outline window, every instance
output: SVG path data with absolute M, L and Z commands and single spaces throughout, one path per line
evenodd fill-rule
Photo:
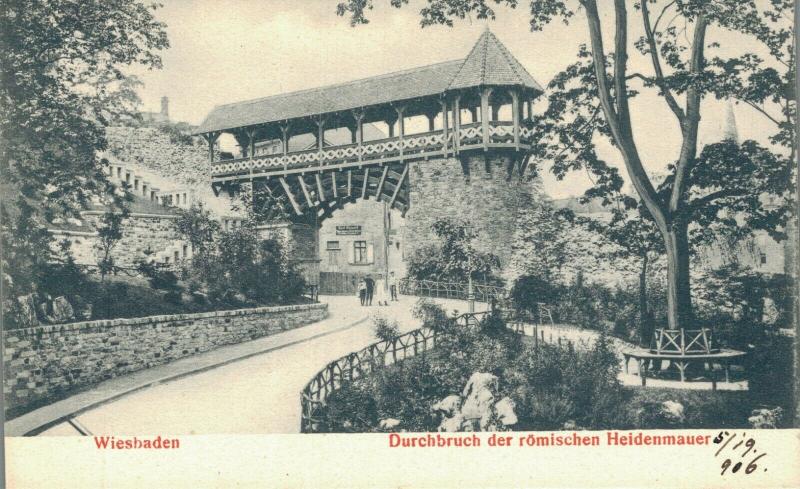
M 762 265 L 766 265 L 767 263 L 767 255 L 764 253 L 760 253 L 760 264 Z
M 367 249 L 367 245 L 366 241 L 353 241 L 354 249 L 354 258 L 353 262 L 357 264 L 364 264 L 368 263 Z
M 340 245 L 339 241 L 327 241 L 326 244 L 326 250 L 332 251 L 336 251 L 340 250 Z

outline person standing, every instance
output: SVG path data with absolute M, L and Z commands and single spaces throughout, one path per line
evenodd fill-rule
M 374 292 L 375 284 L 374 280 L 368 275 L 365 279 L 366 293 L 366 305 L 371 306 Z
M 390 300 L 394 301 L 398 301 L 397 292 L 397 279 L 394 271 L 390 271 L 388 282 L 390 290 Z
M 366 304 L 367 292 L 367 288 L 365 280 L 363 278 L 359 280 L 358 285 L 358 295 L 360 299 L 361 306 L 364 306 Z

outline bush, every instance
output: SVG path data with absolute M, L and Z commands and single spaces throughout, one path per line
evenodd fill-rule
M 376 338 L 377 338 L 381 341 L 390 341 L 400 336 L 400 332 L 399 327 L 396 321 L 390 323 L 386 318 L 378 316 L 373 319 L 373 332 Z

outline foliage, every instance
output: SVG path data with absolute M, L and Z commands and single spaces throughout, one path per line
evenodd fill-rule
M 216 234 L 220 232 L 221 228 L 218 220 L 214 219 L 210 212 L 201 205 L 193 203 L 189 209 L 177 209 L 178 215 L 174 222 L 175 230 L 188 241 L 194 253 L 203 253 L 213 241 Z
M 2 208 L 3 268 L 4 293 L 10 296 L 23 294 L 35 289 L 47 272 L 51 240 L 46 230 L 48 222 L 86 207 L 93 195 L 114 193 L 103 172 L 104 163 L 96 155 L 106 147 L 104 127 L 114 121 L 131 118 L 138 102 L 135 90 L 138 81 L 125 75 L 124 68 L 131 65 L 159 68 L 162 62 L 157 52 L 169 46 L 163 24 L 154 19 L 152 11 L 156 6 L 129 0 L 78 2 L 64 0 L 26 2 L 10 0 L 0 10 L 0 113 L 0 173 L 4 178 L 0 204 Z
M 397 321 L 390 322 L 385 318 L 381 316 L 373 317 L 373 335 L 381 341 L 390 341 L 401 335 Z
M 438 243 L 421 247 L 407 259 L 407 273 L 409 277 L 422 280 L 427 279 L 460 282 L 466 282 L 469 276 L 490 282 L 495 282 L 499 280 L 494 276 L 500 267 L 499 258 L 491 253 L 478 251 L 474 248 L 473 241 L 475 237 L 470 230 L 466 221 L 457 218 L 445 217 L 436 220 L 432 226 L 433 232 L 438 239 Z
M 170 269 L 168 264 L 162 263 L 157 263 L 154 259 L 152 250 L 145 250 L 145 258 L 137 260 L 136 265 L 137 270 L 146 278 L 153 289 L 166 291 L 165 299 L 170 303 L 177 304 L 181 304 L 181 293 L 183 289 L 178 283 L 178 276 Z
M 746 220 L 748 226 L 765 225 L 775 229 L 788 212 L 788 178 L 780 180 L 795 157 L 794 126 L 796 122 L 795 63 L 792 47 L 794 38 L 791 1 L 781 0 L 766 3 L 740 0 L 660 2 L 636 1 L 631 15 L 624 0 L 613 2 L 614 22 L 604 24 L 596 0 L 531 0 L 530 21 L 531 30 L 542 30 L 557 18 L 569 23 L 578 14 L 585 17 L 590 46 L 580 46 L 577 62 L 565 68 L 548 85 L 547 110 L 534 121 L 539 142 L 532 150 L 534 160 L 552 161 L 551 171 L 560 179 L 569 171 L 587 170 L 595 183 L 584 195 L 610 204 L 623 187 L 623 180 L 616 169 L 597 156 L 596 143 L 604 138 L 616 148 L 626 169 L 627 176 L 664 241 L 668 267 L 668 322 L 676 330 L 692 320 L 689 268 L 691 246 L 688 235 L 690 222 L 711 219 L 730 225 L 735 213 L 744 212 L 756 217 Z M 790 149 L 790 159 L 749 141 L 739 145 L 729 142 L 711 146 L 698 155 L 698 132 L 703 98 L 710 95 L 720 98 L 736 98 L 750 104 L 777 126 L 773 141 Z M 681 142 L 666 181 L 658 189 L 648 174 L 636 141 L 630 102 L 643 90 L 661 97 L 681 131 Z M 451 24 L 474 13 L 479 18 L 494 19 L 496 6 L 517 7 L 517 0 L 442 0 L 428 3 L 420 11 L 422 26 Z M 723 57 L 724 48 L 710 37 L 724 30 L 751 37 L 766 46 L 783 71 L 779 73 L 753 52 L 735 57 Z M 373 0 L 345 0 L 338 4 L 337 15 L 349 16 L 352 26 L 365 23 Z M 629 71 L 629 36 L 634 20 L 643 27 L 641 36 L 633 40 L 634 53 L 651 66 L 653 75 Z M 767 191 L 785 201 L 781 209 L 771 213 L 759 198 L 753 198 L 755 189 Z M 613 38 L 614 53 L 607 55 L 602 38 Z M 778 106 L 780 119 L 762 106 L 769 101 Z M 753 176 L 759 180 L 755 185 L 741 184 Z M 651 8 L 659 10 L 653 22 Z M 408 2 L 392 1 L 399 8 Z
M 178 219 L 179 229 L 187 240 L 194 240 L 197 246 L 186 274 L 193 287 L 202 290 L 212 302 L 244 305 L 248 303 L 271 304 L 294 302 L 302 296 L 305 288 L 304 280 L 298 271 L 289 262 L 281 243 L 276 240 L 262 238 L 256 224 L 251 220 L 246 220 L 239 226 L 228 231 L 219 231 L 218 226 L 211 224 L 209 215 L 201 209 L 190 209 Z
M 526 211 L 521 214 L 512 239 L 511 248 L 512 253 L 511 266 L 524 276 L 535 272 L 545 280 L 554 281 L 560 278 L 562 270 L 574 257 L 571 253 L 569 229 L 569 210 L 556 210 L 548 203 L 538 203 L 532 199 L 526 199 L 522 206 Z
M 525 429 L 540 426 L 559 429 L 567 419 L 579 420 L 582 426 L 595 428 L 620 427 L 614 423 L 623 407 L 623 393 L 616 378 L 619 363 L 606 340 L 601 338 L 592 350 L 585 352 L 551 346 L 537 348 L 506 329 L 499 317 L 491 317 L 476 326 L 451 329 L 449 340 L 432 351 L 394 366 L 376 370 L 373 374 L 348 385 L 331 395 L 322 414 L 324 429 L 331 431 L 375 431 L 379 420 L 389 417 L 400 419 L 402 429 L 413 431 L 434 431 L 440 421 L 431 414 L 430 406 L 448 395 L 461 392 L 470 375 L 476 371 L 492 373 L 500 378 L 500 396 L 511 396 L 516 403 L 520 424 L 514 428 Z M 448 316 L 437 306 L 422 301 L 419 307 L 426 312 L 426 317 L 438 322 Z M 425 321 L 424 326 L 437 327 L 432 323 Z

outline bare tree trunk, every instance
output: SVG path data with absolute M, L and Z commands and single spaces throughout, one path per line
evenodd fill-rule
M 673 329 L 687 328 L 692 322 L 692 309 L 690 289 L 689 258 L 689 250 L 687 226 L 683 223 L 673 223 L 664 236 L 667 254 L 667 267 L 668 297 L 667 306 L 668 328 Z
M 652 333 L 652 323 L 649 312 L 647 296 L 647 282 L 646 282 L 649 263 L 649 257 L 646 252 L 642 259 L 639 280 L 639 305 L 640 321 L 639 326 L 640 346 L 648 347 Z

